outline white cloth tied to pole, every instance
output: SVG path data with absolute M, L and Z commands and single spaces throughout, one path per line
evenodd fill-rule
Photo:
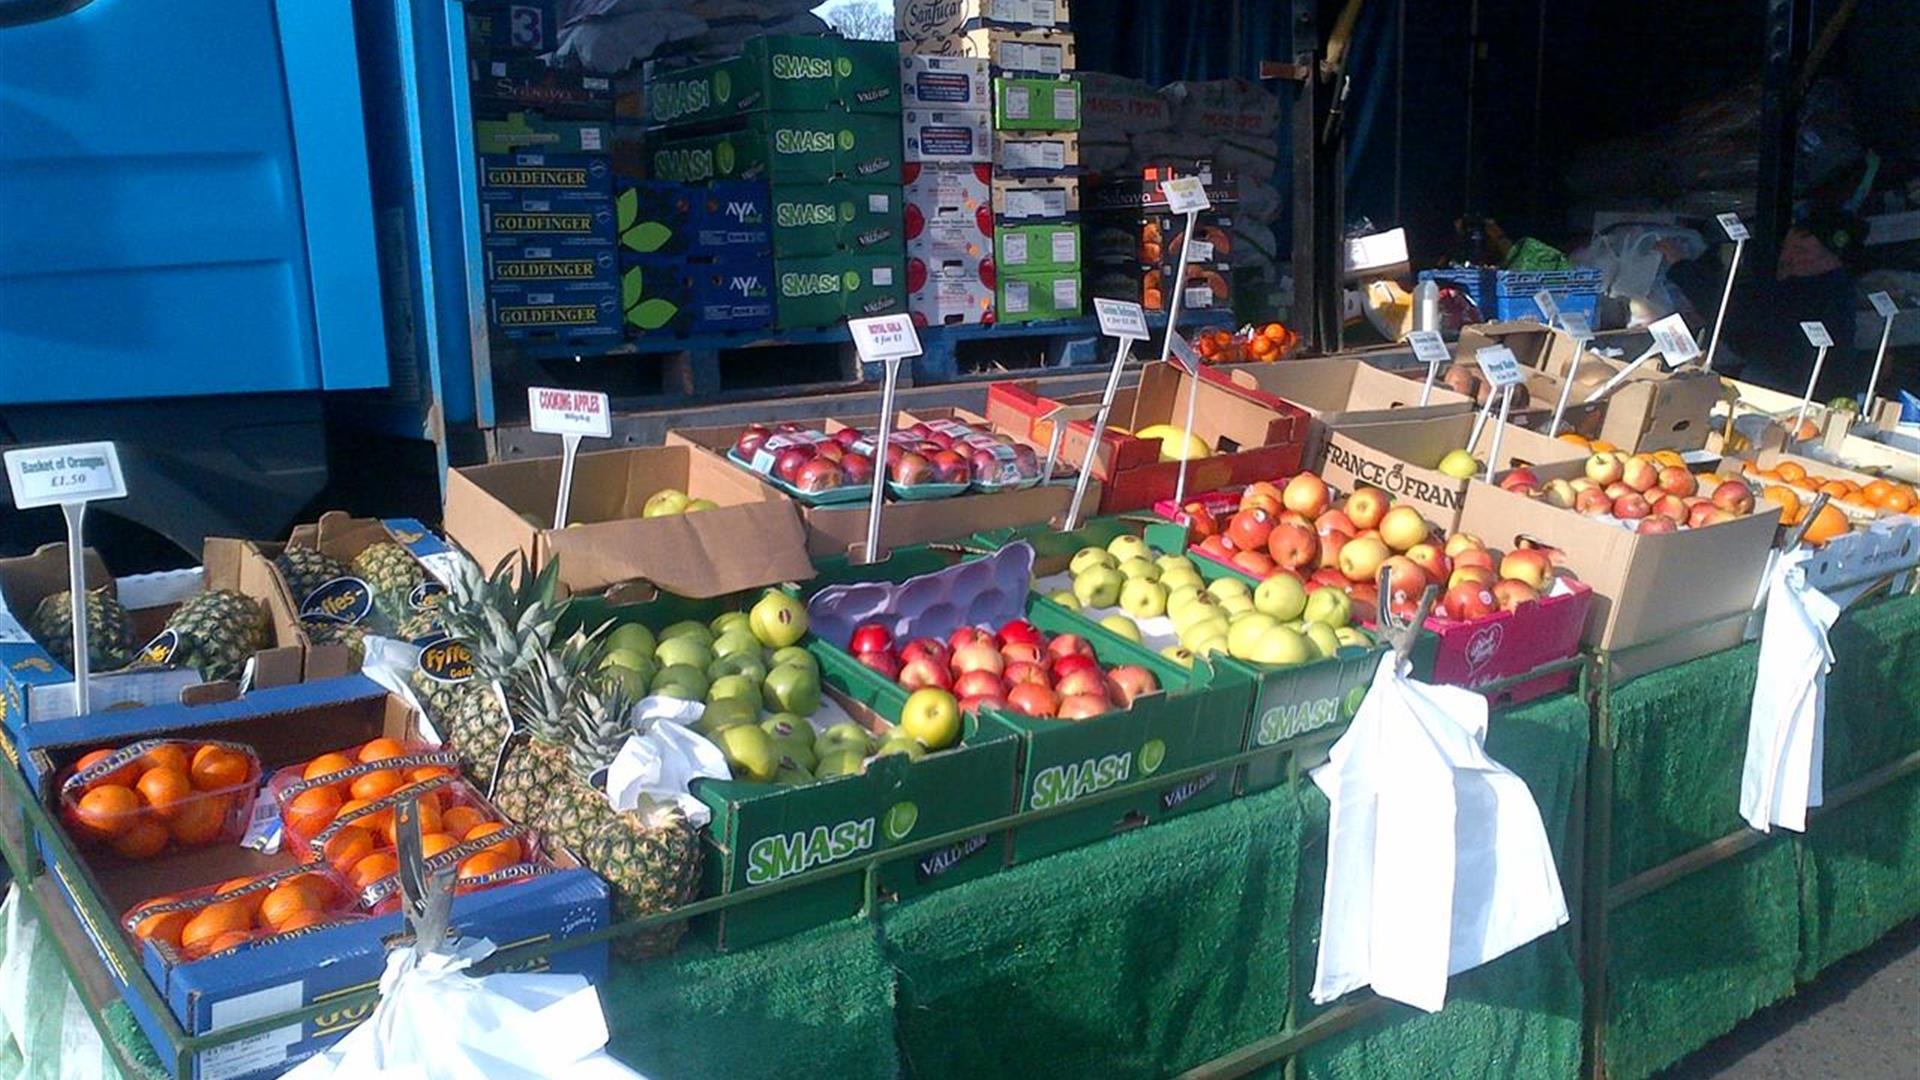
M 1377 994 L 1431 1012 L 1443 1008 L 1448 977 L 1496 958 L 1568 922 L 1568 913 L 1540 811 L 1524 782 L 1483 752 L 1489 708 L 1483 695 L 1464 689 L 1415 683 L 1391 653 L 1382 659 L 1363 705 L 1325 763 L 1310 774 L 1331 803 L 1328 859 L 1313 999 L 1322 1004 L 1369 984 Z
M 1835 602 L 1807 583 L 1804 564 L 1814 554 L 1804 547 L 1778 556 L 1769 579 L 1758 654 L 1758 670 L 1750 711 L 1748 740 L 1740 792 L 1740 813 L 1753 829 L 1767 833 L 1774 825 L 1803 832 L 1808 808 L 1821 805 L 1826 681 L 1833 657 L 1827 633 L 1842 609 Z
M 541 1080 L 635 1080 L 639 1076 L 604 1052 L 608 1031 L 596 991 L 583 975 L 497 974 L 474 978 L 465 969 L 495 951 L 491 941 L 463 938 L 448 953 L 423 954 L 409 947 L 390 953 L 380 985 L 381 1000 L 369 1018 L 323 1054 L 310 1058 L 288 1074 L 288 1080 L 320 1080 L 351 1077 L 357 1080 Z

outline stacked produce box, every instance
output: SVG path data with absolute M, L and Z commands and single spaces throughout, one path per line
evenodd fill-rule
M 1097 295 L 1140 302 L 1148 311 L 1168 312 L 1174 287 L 1184 288 L 1180 307 L 1187 312 L 1231 308 L 1232 296 L 1231 255 L 1234 243 L 1238 194 L 1236 177 L 1202 160 L 1195 169 L 1171 164 L 1149 165 L 1109 180 L 1094 188 L 1088 230 L 1091 267 L 1088 284 Z M 1166 178 L 1199 173 L 1212 206 L 1196 218 L 1184 283 L 1175 285 L 1186 228 L 1185 216 L 1169 213 L 1160 185 Z
M 650 71 L 646 86 L 649 170 L 654 184 L 636 190 L 636 210 L 686 201 L 694 220 L 683 258 L 638 295 L 629 295 L 629 321 L 643 331 L 670 324 L 680 308 L 692 306 L 682 324 L 701 329 L 750 329 L 758 306 L 746 291 L 767 280 L 772 325 L 782 329 L 830 326 L 844 319 L 905 309 L 901 208 L 900 94 L 894 50 L 885 44 L 796 35 L 768 35 L 748 40 L 737 57 L 693 67 Z M 676 226 L 636 213 L 633 249 L 638 255 L 661 256 L 634 246 L 672 233 Z M 763 195 L 761 225 L 757 230 L 736 229 L 728 213 Z M 728 235 L 716 250 L 714 230 Z
M 489 315 L 495 333 L 512 341 L 585 344 L 618 337 L 621 326 L 615 244 L 614 187 L 610 153 L 611 85 L 605 78 L 547 67 L 533 52 L 545 39 L 510 33 L 495 18 L 469 20 L 472 89 Z
M 1022 322 L 1077 317 L 1084 307 L 1079 199 L 1080 89 L 1074 78 L 1075 48 L 1067 3 L 994 0 L 933 4 L 902 0 L 896 5 L 896 34 L 902 40 L 907 154 L 920 168 L 908 190 L 918 216 L 909 215 L 913 310 L 924 322 Z

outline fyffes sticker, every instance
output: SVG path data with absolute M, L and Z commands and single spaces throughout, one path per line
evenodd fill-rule
M 1139 753 L 1139 761 L 1143 775 L 1150 775 L 1156 772 L 1164 762 L 1166 750 L 1164 742 L 1158 739 L 1153 739 L 1143 744 Z
M 144 663 L 168 667 L 173 666 L 173 660 L 183 641 L 176 630 L 168 629 L 163 631 L 142 648 L 139 655 L 140 661 Z
M 419 611 L 439 608 L 447 593 L 446 587 L 438 581 L 429 580 L 421 583 L 413 588 L 409 595 L 409 605 L 412 610 Z
M 896 843 L 905 839 L 912 831 L 917 823 L 918 815 L 917 806 L 911 802 L 900 802 L 890 808 L 883 821 L 883 829 L 888 839 Z
M 344 576 L 329 580 L 312 590 L 302 601 L 298 615 L 303 621 L 310 620 L 328 621 L 346 624 L 358 624 L 370 614 L 373 606 L 372 590 L 366 581 L 356 577 Z

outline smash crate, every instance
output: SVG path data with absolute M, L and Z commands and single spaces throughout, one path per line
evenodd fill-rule
M 622 250 L 641 255 L 724 258 L 765 254 L 771 247 L 770 214 L 771 194 L 767 183 L 751 181 L 716 181 L 705 184 L 686 184 L 667 181 L 622 181 L 616 200 L 617 229 Z
M 832 326 L 843 320 L 904 311 L 906 302 L 905 278 L 901 256 L 852 256 L 843 255 L 775 260 L 775 324 L 780 330 Z
M 901 188 L 891 185 L 838 181 L 822 184 L 782 184 L 771 189 L 771 248 L 778 257 L 818 256 L 839 253 L 899 253 L 905 250 Z
M 479 196 L 482 203 L 536 200 L 558 205 L 597 204 L 613 199 L 613 175 L 610 161 L 606 156 L 533 153 L 498 154 L 480 157 Z
M 803 111 L 833 110 L 896 115 L 900 108 L 900 84 L 895 68 L 897 52 L 889 43 L 848 41 L 829 37 L 783 34 L 747 39 L 739 55 L 721 61 L 679 69 L 652 68 L 647 81 L 646 95 L 649 124 L 662 127 L 701 124 L 768 110 Z
M 836 179 L 898 185 L 901 178 L 901 125 L 898 115 L 816 112 L 762 112 L 746 117 L 732 130 L 666 138 L 650 152 L 650 171 L 655 179 L 694 183 L 720 179 L 767 180 L 776 184 L 820 182 Z

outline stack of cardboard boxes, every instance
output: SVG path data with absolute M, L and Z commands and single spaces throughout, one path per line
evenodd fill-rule
M 1197 169 L 1153 164 L 1103 183 L 1092 191 L 1093 206 L 1088 215 L 1090 263 L 1088 286 L 1098 296 L 1139 301 L 1149 312 L 1168 312 L 1185 234 L 1186 218 L 1169 212 L 1160 185 L 1172 176 L 1200 174 L 1212 207 L 1196 217 L 1181 306 L 1187 312 L 1231 308 L 1232 295 L 1231 255 L 1238 198 L 1236 177 L 1203 160 Z
M 675 207 L 683 198 L 694 217 L 677 277 L 662 269 L 656 290 L 648 277 L 630 307 L 629 322 L 644 332 L 669 315 L 666 305 L 692 308 L 686 326 L 706 329 L 749 328 L 754 305 L 736 293 L 755 277 L 770 282 L 772 324 L 780 330 L 829 326 L 844 319 L 904 310 L 906 300 L 901 202 L 900 92 L 894 50 L 886 44 L 797 35 L 768 35 L 746 41 L 739 56 L 695 67 L 649 70 L 646 86 L 649 173 L 654 184 L 636 190 L 635 240 L 649 242 L 685 227 L 643 216 L 640 208 Z M 737 230 L 726 209 L 758 197 L 762 212 L 755 230 Z M 702 239 L 714 230 L 762 235 L 740 237 L 715 250 Z M 636 256 L 659 258 L 661 252 L 635 251 Z
M 896 0 L 896 35 L 900 40 L 906 146 L 910 172 L 908 188 L 910 308 L 921 323 L 1021 322 L 1078 317 L 1084 309 L 1078 168 L 1079 86 L 1072 80 L 1076 50 L 1066 0 Z
M 546 67 L 535 51 L 550 46 L 548 28 L 477 5 L 468 18 L 471 78 L 489 314 L 495 334 L 510 340 L 562 344 L 589 344 L 617 337 L 621 328 L 610 137 L 612 94 L 608 79 Z

